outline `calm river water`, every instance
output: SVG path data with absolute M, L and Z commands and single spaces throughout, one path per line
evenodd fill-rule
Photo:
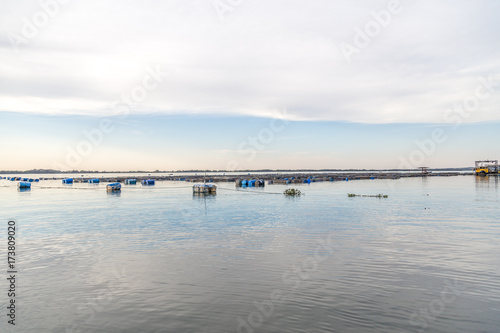
M 217 196 L 194 197 L 189 182 L 158 182 L 154 187 L 124 186 L 120 194 L 106 194 L 105 185 L 77 184 L 66 186 L 55 180 L 36 182 L 30 192 L 19 192 L 14 181 L 0 180 L 0 215 L 3 222 L 0 251 L 6 277 L 7 221 L 14 219 L 17 224 L 17 239 L 16 332 L 132 332 L 136 333 L 183 332 L 314 332 L 500 332 L 500 210 L 499 177 L 456 176 L 392 180 L 367 180 L 297 185 L 306 194 L 299 198 L 287 198 L 281 193 L 287 186 L 270 185 L 262 189 L 236 189 L 234 183 L 220 184 Z M 7 324 L 8 281 L 3 278 L 1 333 L 13 328 Z M 347 193 L 370 195 L 382 193 L 390 196 L 384 199 L 365 197 L 348 198 Z

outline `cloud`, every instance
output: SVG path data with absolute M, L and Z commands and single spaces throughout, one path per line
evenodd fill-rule
M 45 0 L 42 7 L 37 1 L 14 2 L 1 14 L 0 110 L 22 112 L 101 115 L 113 112 L 113 104 L 143 80 L 147 66 L 160 66 L 166 75 L 158 88 L 150 91 L 144 101 L 132 109 L 133 113 L 218 114 L 269 116 L 286 107 L 291 120 L 327 120 L 375 123 L 412 122 L 443 122 L 445 111 L 475 93 L 479 77 L 499 76 L 500 60 L 496 33 L 500 28 L 500 4 L 493 1 L 400 1 L 398 14 L 392 14 L 386 27 L 379 23 L 379 31 L 369 38 L 369 45 L 362 48 L 356 46 L 356 36 L 389 10 L 391 1 L 319 1 L 291 0 L 228 2 L 233 10 L 224 12 L 222 21 L 214 6 L 218 1 L 95 1 L 59 3 L 55 0 Z M 500 120 L 500 115 L 496 110 L 500 97 L 496 93 L 486 99 L 464 120 L 470 122 Z M 357 52 L 346 58 L 340 46 L 348 44 L 357 48 Z M 35 33 L 25 36 L 29 24 L 33 25 Z M 17 53 L 11 42 L 17 41 Z M 48 20 L 40 21 L 44 12 Z

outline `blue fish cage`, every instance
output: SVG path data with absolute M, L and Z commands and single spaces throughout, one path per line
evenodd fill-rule
M 99 184 L 100 182 L 100 180 L 98 179 L 91 179 L 87 182 L 94 184 Z
M 127 185 L 136 185 L 137 181 L 136 179 L 126 179 L 124 183 Z
M 151 179 L 147 179 L 149 180 L 142 180 L 142 185 L 146 185 L 148 186 L 155 185 L 155 180 Z
M 121 184 L 119 183 L 111 183 L 107 185 L 106 188 L 108 192 L 112 192 L 121 191 Z
M 73 178 L 67 178 L 62 180 L 63 184 L 73 184 Z
M 27 182 L 19 182 L 18 184 L 18 188 L 23 189 L 30 189 L 31 187 L 31 183 Z
M 237 179 L 235 182 L 236 186 L 239 187 L 264 187 L 265 185 L 265 181 L 261 179 L 262 180 L 256 179 L 247 180 L 245 179 Z

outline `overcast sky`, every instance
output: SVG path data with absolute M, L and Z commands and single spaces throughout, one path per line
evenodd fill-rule
M 120 113 L 119 104 L 132 114 L 223 116 L 279 117 L 297 121 L 326 121 L 382 124 L 399 123 L 448 124 L 500 121 L 499 103 L 500 77 L 500 2 L 492 0 L 467 1 L 457 0 L 388 1 L 364 0 L 240 0 L 116 1 L 72 0 L 12 1 L 2 0 L 0 14 L 0 111 L 33 114 L 111 116 Z
M 230 0 L 210 1 L 91 1 L 69 1 L 65 4 L 47 0 L 46 12 L 53 13 L 53 17 L 47 16 L 38 1 L 2 1 L 0 19 L 3 35 L 0 64 L 0 106 L 2 110 L 44 113 L 100 113 L 142 80 L 148 66 L 161 68 L 164 78 L 162 84 L 148 95 L 136 112 L 245 114 L 263 116 L 285 107 L 294 119 L 345 120 L 359 122 L 442 122 L 445 109 L 473 94 L 479 77 L 497 76 L 500 63 L 500 3 L 494 0 L 400 1 L 398 6 L 390 5 L 391 1 L 274 0 L 268 1 Z M 500 113 L 495 109 L 500 99 L 496 97 L 487 101 L 469 121 L 500 120 Z M 368 25 L 370 43 L 362 49 L 355 46 L 356 28 L 366 31 Z M 351 54 L 349 63 L 342 50 L 348 43 L 360 52 Z M 391 16 L 379 15 L 387 26 L 370 24 L 382 10 Z M 27 20 L 38 32 L 31 33 Z

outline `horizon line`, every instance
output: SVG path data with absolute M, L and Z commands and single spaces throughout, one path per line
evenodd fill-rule
M 421 168 L 407 169 L 398 169 L 394 168 L 380 169 L 365 169 L 367 168 L 359 169 L 351 168 L 349 169 L 258 169 L 236 170 L 223 170 L 197 169 L 175 170 L 134 170 L 120 171 L 112 170 L 114 171 L 104 170 L 72 170 L 64 171 L 53 169 L 40 169 L 18 170 L 0 170 L 0 174 L 17 173 L 170 173 L 193 172 L 222 172 L 226 173 L 239 172 L 315 172 L 338 171 L 419 171 Z M 461 167 L 437 168 L 427 167 L 428 170 L 461 170 L 474 169 L 474 167 Z

